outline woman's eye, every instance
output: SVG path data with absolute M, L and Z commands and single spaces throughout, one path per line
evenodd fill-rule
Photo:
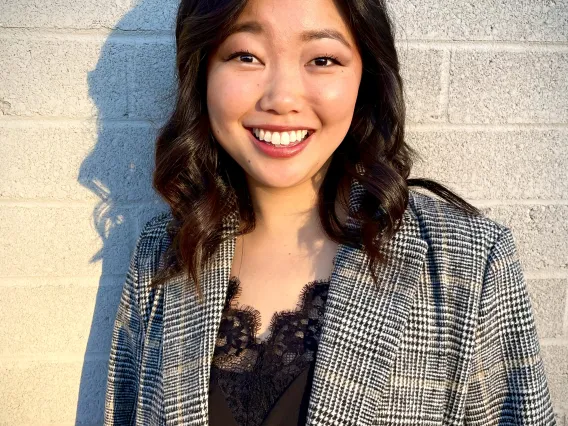
M 231 54 L 227 59 L 227 61 L 236 58 L 243 59 L 245 59 L 240 62 L 249 63 L 253 63 L 253 60 L 256 59 L 250 52 L 246 51 L 239 51 Z
M 316 61 L 318 67 L 330 67 L 326 65 L 326 61 L 331 61 L 335 63 L 336 64 L 340 65 L 340 62 L 339 62 L 337 57 L 330 55 L 326 56 L 322 56 L 314 59 L 313 61 Z M 319 66 L 322 65 L 324 66 Z

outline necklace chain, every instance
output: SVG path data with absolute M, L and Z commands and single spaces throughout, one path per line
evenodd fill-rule
M 238 278 L 240 277 L 240 273 L 242 265 L 242 263 L 244 255 L 244 234 L 242 235 L 241 244 L 241 258 L 239 268 L 237 275 L 237 279 Z

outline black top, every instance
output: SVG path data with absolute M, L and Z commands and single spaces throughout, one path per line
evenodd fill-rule
M 249 306 L 239 306 L 235 303 L 241 290 L 238 278 L 233 277 L 230 281 L 215 348 L 211 369 L 211 381 L 209 397 L 209 421 L 211 426 L 268 426 L 301 425 L 305 424 L 315 358 L 325 304 L 330 280 L 318 280 L 307 283 L 302 289 L 296 309 L 273 314 L 268 331 L 268 336 L 263 342 L 256 338 L 260 325 L 260 312 Z

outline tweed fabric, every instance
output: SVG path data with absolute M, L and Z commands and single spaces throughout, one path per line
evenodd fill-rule
M 322 322 L 306 424 L 312 426 L 379 425 L 555 425 L 551 403 L 530 302 L 511 229 L 488 218 L 472 216 L 440 200 L 412 190 L 400 229 L 383 249 L 390 256 L 385 264 L 377 266 L 378 286 L 373 285 L 368 258 L 361 248 L 339 245 Z M 145 225 L 134 250 L 115 321 L 109 361 L 104 425 L 207 425 L 209 373 L 229 280 L 238 223 L 236 215 L 227 216 L 223 233 L 226 238 L 209 265 L 202 271 L 201 280 L 205 302 L 201 305 L 184 276 L 173 278 L 165 286 L 150 290 L 149 282 L 162 263 L 162 254 L 171 242 L 165 228 L 172 218 L 169 212 L 154 217 Z M 364 189 L 354 181 L 350 194 L 350 212 L 358 210 Z M 360 226 L 350 215 L 347 223 L 352 227 Z

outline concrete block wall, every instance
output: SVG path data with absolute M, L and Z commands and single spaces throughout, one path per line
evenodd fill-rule
M 6 0 L 0 3 L 0 237 L 0 387 L 3 397 L 0 425 L 98 425 L 102 424 L 106 372 L 112 327 L 130 253 L 143 223 L 165 207 L 150 188 L 154 136 L 167 111 L 171 108 L 174 52 L 173 21 L 178 0 L 104 0 L 97 2 L 61 0 Z M 422 154 L 411 177 L 431 177 L 449 186 L 493 218 L 513 228 L 531 297 L 558 424 L 568 425 L 568 89 L 568 2 L 564 0 L 388 0 L 396 28 L 408 103 L 408 140 Z

